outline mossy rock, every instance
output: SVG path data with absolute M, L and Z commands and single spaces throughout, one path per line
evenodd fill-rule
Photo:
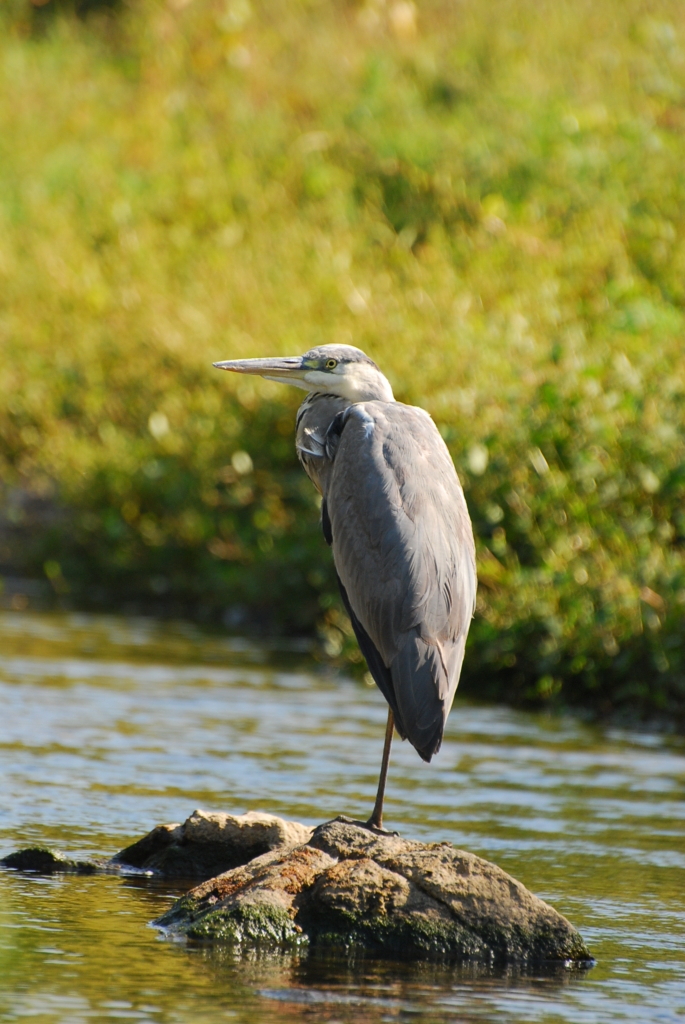
M 268 945 L 276 947 L 309 944 L 311 948 L 369 952 L 375 955 L 432 960 L 536 963 L 548 961 L 589 965 L 593 959 L 581 936 L 565 918 L 497 866 L 446 844 L 424 844 L 373 831 L 343 818 L 317 827 L 309 842 L 289 850 L 275 850 L 194 889 L 154 923 L 161 928 L 194 941 L 227 943 L 245 948 Z
M 30 847 L 13 853 L 0 860 L 0 865 L 14 870 L 46 875 L 59 873 L 80 874 L 95 874 L 101 869 L 102 864 L 95 861 L 86 861 L 70 858 L 58 852 L 45 847 Z
M 271 947 L 289 947 L 308 944 L 307 938 L 288 912 L 269 902 L 262 903 L 244 903 L 207 912 L 189 927 L 186 933 L 188 938 L 199 941 L 220 942 L 224 944 L 258 946 L 266 944 Z

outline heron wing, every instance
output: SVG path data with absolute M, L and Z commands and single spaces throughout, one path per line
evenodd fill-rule
M 473 536 L 464 498 L 450 455 L 431 418 L 422 410 L 397 403 L 367 402 L 349 407 L 331 468 L 326 475 L 325 497 L 335 564 L 358 637 L 360 626 L 392 679 L 393 701 L 388 698 L 400 730 L 427 760 L 438 748 L 459 677 L 466 636 L 474 608 L 476 584 Z M 371 672 L 384 693 L 388 684 L 366 655 Z

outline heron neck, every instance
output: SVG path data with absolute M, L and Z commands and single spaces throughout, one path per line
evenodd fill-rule
M 369 401 L 391 402 L 395 401 L 391 385 L 385 376 L 376 368 L 372 366 L 360 366 L 353 376 L 342 376 L 335 384 L 335 394 L 352 404 Z

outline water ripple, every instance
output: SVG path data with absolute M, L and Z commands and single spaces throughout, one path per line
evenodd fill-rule
M 105 878 L 32 878 L 0 873 L 0 1022 L 35 1018 L 43 1024 L 123 1020 L 210 1024 L 236 1017 L 247 1022 L 387 1020 L 545 1022 L 681 1021 L 685 1012 L 685 751 L 676 739 L 589 727 L 576 721 L 466 704 L 458 698 L 439 757 L 426 766 L 406 743 L 393 746 L 386 820 L 409 838 L 444 839 L 493 859 L 573 919 L 587 938 L 599 965 L 588 974 L 503 972 L 370 962 L 299 962 L 290 958 L 238 957 L 230 951 L 190 950 L 162 942 L 144 925 L 172 899 L 171 888 Z M 312 824 L 343 812 L 361 817 L 373 804 L 386 710 L 377 690 L 313 670 L 301 653 L 203 634 L 193 627 L 105 617 L 0 614 L 0 775 L 0 851 L 42 842 L 83 855 L 112 853 L 156 823 L 182 821 L 196 806 L 237 812 L 260 807 Z

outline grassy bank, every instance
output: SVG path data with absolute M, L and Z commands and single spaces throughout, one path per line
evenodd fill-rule
M 472 693 L 515 701 L 577 704 L 685 719 L 685 360 L 685 8 L 674 0 L 534 3 L 530 0 L 399 3 L 147 2 L 81 19 L 43 8 L 5 7 L 0 44 L 0 475 L 5 487 L 5 515 L 24 540 L 0 553 L 9 570 L 39 575 L 76 602 L 106 606 L 163 601 L 183 612 L 291 630 L 320 630 L 330 656 L 356 657 L 335 591 L 313 491 L 293 458 L 293 418 L 299 396 L 267 383 L 229 379 L 210 370 L 212 359 L 302 351 L 326 340 L 356 343 L 378 359 L 401 400 L 426 406 L 446 438 L 462 479 L 478 537 L 481 587 L 463 683 Z M 42 513 L 32 520 L 19 495 L 28 495 Z

